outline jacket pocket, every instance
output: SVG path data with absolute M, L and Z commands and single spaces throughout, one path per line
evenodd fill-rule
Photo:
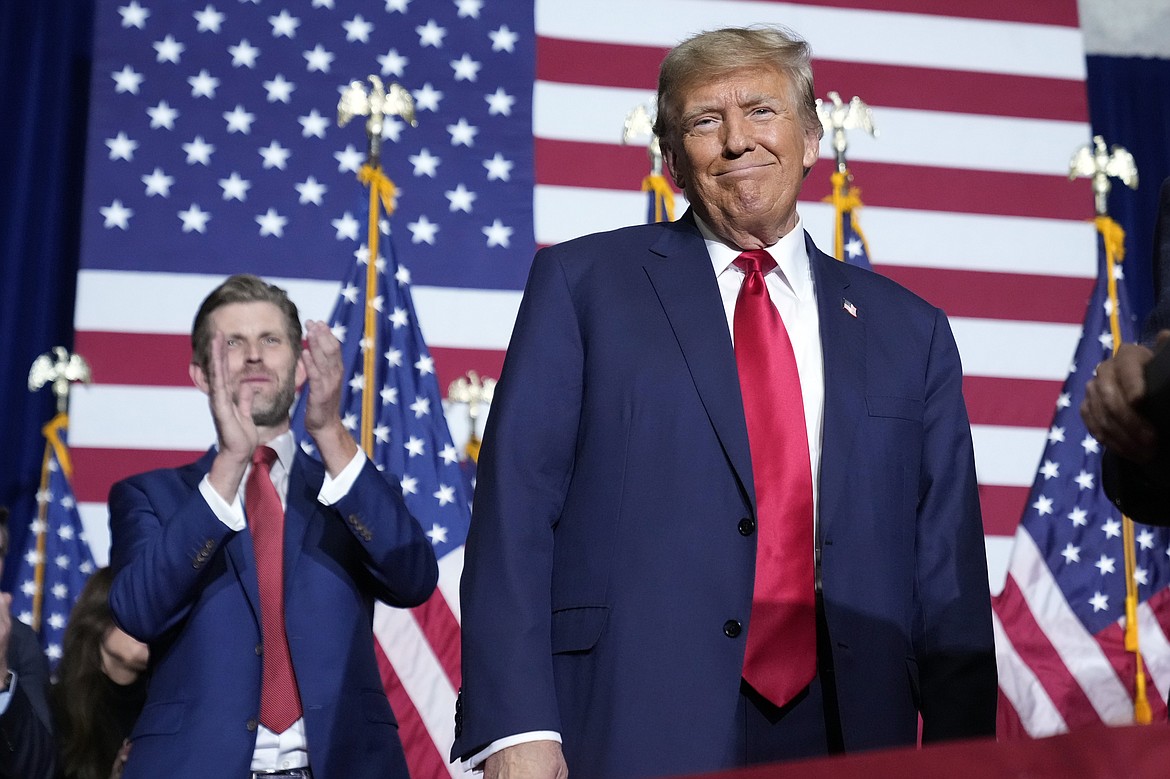
M 609 606 L 580 606 L 555 610 L 552 615 L 552 626 L 551 637 L 553 653 L 582 652 L 593 649 L 605 628 L 609 612 Z
M 891 417 L 921 422 L 924 414 L 924 403 L 921 399 L 882 395 L 866 396 L 866 403 L 869 416 L 878 417 Z

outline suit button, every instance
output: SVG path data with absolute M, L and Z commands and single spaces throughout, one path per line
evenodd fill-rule
M 730 638 L 735 638 L 740 635 L 742 628 L 741 623 L 737 620 L 729 620 L 724 623 L 723 631 L 726 636 Z
M 246 727 L 249 732 L 255 732 L 257 728 L 257 719 L 249 719 L 246 724 Z
M 739 533 L 743 536 L 749 536 L 753 534 L 756 528 L 756 522 L 750 518 L 744 518 L 739 521 L 738 528 Z
M 262 656 L 263 652 L 262 644 L 257 644 L 254 649 L 255 653 L 258 656 Z

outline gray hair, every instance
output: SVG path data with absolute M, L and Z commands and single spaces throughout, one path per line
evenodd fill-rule
M 811 50 L 808 44 L 794 32 L 781 26 L 761 26 L 748 28 L 726 28 L 700 33 L 680 43 L 668 53 L 660 68 L 657 98 L 657 116 L 653 132 L 666 143 L 676 130 L 680 97 L 697 82 L 721 76 L 731 71 L 747 67 L 770 67 L 787 77 L 800 121 L 806 130 L 821 138 L 823 131 L 816 109 L 811 64 Z

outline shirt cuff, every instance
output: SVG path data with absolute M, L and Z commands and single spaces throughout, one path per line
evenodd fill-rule
M 231 504 L 225 501 L 211 485 L 209 479 L 209 475 L 205 475 L 199 485 L 199 489 L 207 504 L 214 514 L 225 526 L 234 531 L 242 531 L 246 526 L 242 502 L 237 494 Z
M 318 501 L 322 504 L 328 506 L 333 505 L 345 497 L 353 486 L 365 465 L 367 458 L 363 450 L 359 448 L 356 454 L 336 478 L 331 478 L 327 471 L 325 474 L 323 483 L 318 495 Z
M 545 740 L 563 743 L 560 734 L 554 731 L 530 731 L 496 740 L 464 762 L 464 772 L 477 771 L 482 772 L 484 761 L 492 755 L 508 747 L 526 743 Z
M 0 715 L 3 715 L 7 710 L 17 687 L 17 683 L 18 675 L 15 670 L 9 669 L 9 684 L 8 689 L 0 693 Z

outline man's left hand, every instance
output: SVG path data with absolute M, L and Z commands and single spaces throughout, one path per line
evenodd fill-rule
M 336 476 L 357 454 L 357 444 L 342 424 L 340 418 L 340 405 L 343 369 L 340 343 L 325 322 L 310 320 L 305 324 L 306 344 L 301 357 L 307 374 L 307 395 L 305 409 L 305 430 L 314 440 L 330 476 Z

